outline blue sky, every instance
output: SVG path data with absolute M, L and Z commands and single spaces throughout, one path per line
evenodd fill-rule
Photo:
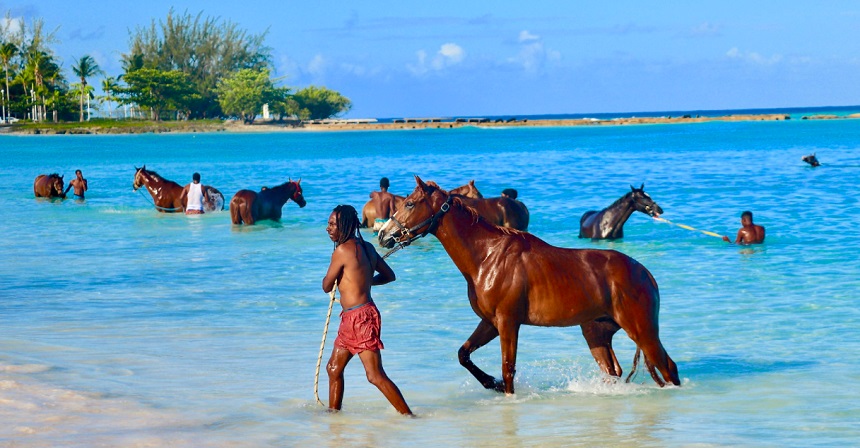
M 73 60 L 85 54 L 93 55 L 108 74 L 120 74 L 120 55 L 128 50 L 129 30 L 166 17 L 169 8 L 224 18 L 255 34 L 268 30 L 266 42 L 273 50 L 275 72 L 290 86 L 322 85 L 340 91 L 355 103 L 349 117 L 404 117 L 544 114 L 856 105 L 860 102 L 860 3 L 847 1 L 593 2 L 555 1 L 438 1 L 309 2 L 255 0 L 250 2 L 140 0 L 112 2 L 84 0 L 0 1 L 0 12 L 20 18 L 43 17 L 49 30 L 58 27 L 56 51 L 68 72 Z

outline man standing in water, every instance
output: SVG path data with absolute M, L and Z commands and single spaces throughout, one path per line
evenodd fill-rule
M 389 184 L 389 180 L 384 176 L 380 181 L 380 191 L 375 191 L 370 194 L 370 197 L 376 212 L 376 217 L 373 224 L 373 228 L 374 232 L 378 232 L 390 218 L 393 210 L 395 209 L 394 200 L 394 195 L 388 192 Z
M 753 223 L 753 216 L 751 211 L 744 211 L 741 215 L 742 228 L 738 231 L 736 239 L 733 243 L 738 244 L 747 245 L 754 244 L 759 244 L 763 243 L 765 236 L 765 229 L 761 226 Z M 723 236 L 723 240 L 727 242 L 731 242 L 728 236 Z
M 80 200 L 84 200 L 84 195 L 88 188 L 88 184 L 86 179 L 82 177 L 82 171 L 79 169 L 75 171 L 76 178 L 70 181 L 64 193 L 65 195 L 70 189 L 74 188 L 74 198 Z
M 379 312 L 371 297 L 371 286 L 387 284 L 395 280 L 395 273 L 377 252 L 372 244 L 364 241 L 359 232 L 360 221 L 354 207 L 347 205 L 339 205 L 334 209 L 329 218 L 326 230 L 335 247 L 328 270 L 322 282 L 322 290 L 329 293 L 334 289 L 336 281 L 341 296 L 340 301 L 343 309 L 337 338 L 326 368 L 329 378 L 329 410 L 339 411 L 342 406 L 344 391 L 344 368 L 357 353 L 364 366 L 368 381 L 379 389 L 399 413 L 412 416 L 411 411 L 397 386 L 388 377 L 383 369 L 380 350 L 384 348 L 381 338 L 381 320 Z
M 184 187 L 180 197 L 180 201 L 187 197 L 187 203 L 185 207 L 185 215 L 204 214 L 204 203 L 208 203 L 210 200 L 207 190 L 200 183 L 201 175 L 195 172 L 192 177 L 193 181 Z

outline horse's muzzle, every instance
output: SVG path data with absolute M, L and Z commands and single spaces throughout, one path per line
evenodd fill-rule
M 385 248 L 389 248 L 389 249 L 394 247 L 396 243 L 396 237 L 392 234 L 385 231 L 385 229 L 380 229 L 378 236 L 378 240 L 380 245 Z

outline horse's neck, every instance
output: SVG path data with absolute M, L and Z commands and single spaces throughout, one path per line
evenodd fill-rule
M 171 201 L 179 198 L 168 197 L 168 195 L 174 195 L 174 192 L 178 189 L 184 188 L 175 182 L 166 179 L 154 173 L 147 173 L 144 178 L 146 182 L 144 183 L 154 200 Z
M 487 244 L 476 244 L 476 242 L 489 242 L 495 237 L 502 237 L 500 230 L 461 207 L 457 205 L 452 205 L 449 211 L 442 217 L 435 234 L 455 264 L 462 273 L 475 276 L 482 261 L 486 258 L 492 246 Z
M 623 226 L 635 210 L 628 194 L 627 194 L 605 209 L 604 217 L 609 216 L 610 218 L 610 224 L 613 230 L 617 229 L 621 226 Z
M 263 198 L 271 200 L 277 202 L 282 206 L 288 201 L 290 197 L 294 194 L 295 190 L 290 184 L 286 184 L 281 186 L 276 187 L 262 191 L 259 193 Z

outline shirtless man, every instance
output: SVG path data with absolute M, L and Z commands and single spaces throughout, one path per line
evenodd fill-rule
M 186 215 L 199 214 L 204 214 L 204 204 L 209 203 L 210 200 L 207 189 L 200 183 L 201 175 L 195 172 L 192 177 L 192 183 L 186 185 L 180 195 L 180 201 L 187 197 L 185 212 Z
M 765 230 L 762 226 L 754 224 L 752 212 L 748 211 L 744 211 L 741 215 L 741 222 L 743 227 L 738 231 L 736 239 L 733 243 L 738 244 L 747 245 L 754 244 L 762 244 L 765 238 Z M 723 240 L 727 242 L 731 242 L 728 236 L 723 236 Z
M 76 178 L 70 181 L 64 193 L 65 195 L 70 189 L 74 188 L 74 199 L 84 200 L 84 195 L 88 188 L 87 180 L 82 177 L 82 171 L 79 169 L 75 171 Z
M 380 338 L 381 330 L 380 314 L 371 296 L 371 286 L 382 285 L 394 281 L 396 277 L 393 271 L 371 244 L 363 240 L 359 232 L 360 221 L 354 207 L 347 205 L 338 205 L 331 214 L 326 230 L 335 247 L 328 270 L 322 281 L 322 290 L 330 294 L 336 283 L 341 295 L 340 301 L 342 308 L 340 325 L 331 356 L 326 367 L 329 379 L 329 410 L 339 411 L 342 406 L 344 391 L 344 368 L 357 353 L 365 369 L 368 381 L 379 389 L 399 413 L 412 416 L 411 411 L 397 386 L 388 377 L 383 369 L 380 349 L 385 348 Z
M 370 194 L 370 197 L 376 212 L 376 217 L 373 224 L 373 228 L 374 232 L 378 232 L 390 218 L 393 210 L 396 208 L 394 202 L 395 200 L 394 195 L 388 192 L 389 184 L 389 180 L 384 176 L 380 181 L 380 191 L 375 191 Z

